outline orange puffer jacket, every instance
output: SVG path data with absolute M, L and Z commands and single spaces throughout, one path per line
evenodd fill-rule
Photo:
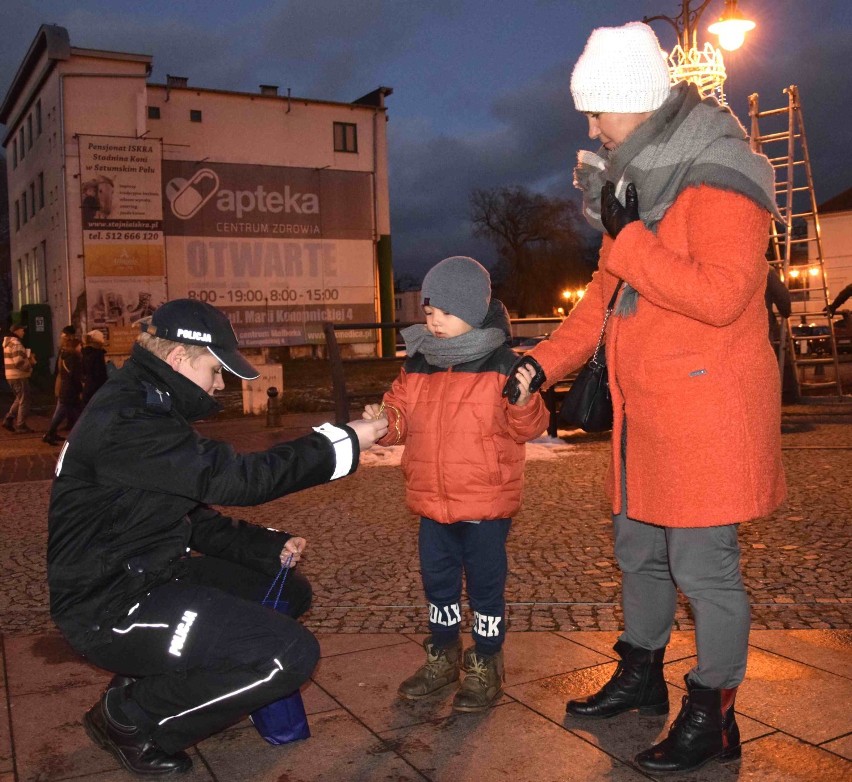
M 620 277 L 640 293 L 634 316 L 609 318 L 605 350 L 614 408 L 611 469 L 607 480 L 614 514 L 621 510 L 621 434 L 627 422 L 627 511 L 630 518 L 668 527 L 705 527 L 741 522 L 771 513 L 784 500 L 786 489 L 781 457 L 779 371 L 768 337 L 765 302 L 768 213 L 744 196 L 707 186 L 684 189 L 664 216 L 655 235 L 640 222 L 629 223 L 614 241 L 605 236 L 599 267 L 582 300 L 551 337 L 531 351 L 551 380 L 558 379 L 590 357 L 599 334 L 607 303 Z
M 526 407 L 511 406 L 500 394 L 517 356 L 505 344 L 483 358 L 444 369 L 431 366 L 419 352 L 407 359 L 399 376 L 383 399 L 389 421 L 389 432 L 379 445 L 406 444 L 402 464 L 406 481 L 406 504 L 413 513 L 444 523 L 512 517 L 520 508 L 525 458 L 525 442 L 539 435 L 547 427 L 548 413 L 540 393 L 533 394 Z

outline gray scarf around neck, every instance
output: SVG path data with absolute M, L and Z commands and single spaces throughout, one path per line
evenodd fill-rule
M 665 102 L 620 145 L 611 152 L 602 147 L 596 153 L 580 150 L 574 174 L 574 185 L 583 192 L 583 213 L 589 224 L 605 233 L 600 217 L 600 191 L 606 181 L 614 181 L 618 198 L 624 203 L 626 187 L 631 181 L 636 185 L 641 220 L 653 232 L 679 194 L 688 187 L 704 184 L 744 195 L 781 220 L 775 200 L 773 168 L 765 156 L 751 151 L 745 130 L 733 114 L 713 97 L 701 98 L 695 85 L 682 82 L 674 86 Z M 614 313 L 624 317 L 635 313 L 638 294 L 626 281 Z
M 403 329 L 399 332 L 405 342 L 408 356 L 412 356 L 418 352 L 422 353 L 429 364 L 443 368 L 447 368 L 486 356 L 506 342 L 507 336 L 502 328 L 475 328 L 464 334 L 450 338 L 437 338 L 432 335 L 424 324 L 416 324 Z

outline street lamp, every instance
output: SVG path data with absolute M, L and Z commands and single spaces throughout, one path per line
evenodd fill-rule
M 683 80 L 696 84 L 702 96 L 713 94 L 724 104 L 725 98 L 723 89 L 726 73 L 722 53 L 707 41 L 699 50 L 697 36 L 698 25 L 703 12 L 712 0 L 703 0 L 697 8 L 691 9 L 691 0 L 681 0 L 681 13 L 675 17 L 660 15 L 642 18 L 646 24 L 658 20 L 666 21 L 674 28 L 678 42 L 668 57 L 671 80 L 673 84 Z M 708 27 L 708 31 L 719 36 L 719 45 L 730 52 L 744 43 L 745 33 L 755 28 L 755 23 L 744 18 L 737 8 L 737 0 L 725 0 L 725 7 L 722 17 Z

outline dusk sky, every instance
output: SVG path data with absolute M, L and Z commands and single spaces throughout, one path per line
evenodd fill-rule
M 391 214 L 395 272 L 419 275 L 447 254 L 471 254 L 490 266 L 496 258 L 490 246 L 472 238 L 467 201 L 472 188 L 519 184 L 546 194 L 575 197 L 570 176 L 577 150 L 597 146 L 586 137 L 586 120 L 574 110 L 569 89 L 570 73 L 592 28 L 619 24 L 657 14 L 678 15 L 680 0 L 425 0 L 314 0 L 218 2 L 214 0 L 108 0 L 19 2 L 7 0 L 0 5 L 0 93 L 4 94 L 42 22 L 66 26 L 73 46 L 152 54 L 152 81 L 162 83 L 167 73 L 187 76 L 191 86 L 256 92 L 259 83 L 275 83 L 295 96 L 349 102 L 383 84 L 395 90 L 388 99 Z M 726 89 L 731 107 L 748 129 L 747 95 L 758 91 L 763 108 L 786 106 L 785 85 L 799 85 L 818 203 L 852 187 L 852 8 L 850 0 L 739 0 L 740 11 L 758 24 L 740 51 L 726 56 L 729 76 Z M 724 0 L 712 0 L 701 21 L 699 41 L 711 39 L 705 28 L 723 12 Z M 660 21 L 652 25 L 666 50 L 675 44 L 672 26 Z

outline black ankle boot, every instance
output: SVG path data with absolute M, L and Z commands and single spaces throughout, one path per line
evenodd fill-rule
M 139 774 L 150 775 L 160 775 L 190 771 L 192 764 L 191 758 L 183 750 L 169 755 L 156 744 L 145 731 L 135 726 L 122 724 L 111 717 L 107 707 L 107 698 L 117 690 L 108 689 L 94 706 L 85 714 L 83 722 L 86 732 L 95 743 L 112 753 L 128 771 Z
M 674 722 L 666 739 L 660 743 L 636 756 L 636 763 L 642 770 L 657 774 L 693 771 L 713 759 L 723 762 L 739 759 L 741 755 L 740 737 L 735 718 L 734 705 L 737 688 L 723 689 L 709 689 L 698 686 L 685 677 L 688 693 L 684 698 L 681 710 Z
M 669 711 L 667 687 L 663 674 L 663 661 L 665 649 L 647 650 L 636 647 L 620 639 L 613 647 L 621 659 L 611 679 L 600 691 L 586 698 L 567 702 L 566 712 L 577 717 L 609 718 L 632 709 L 637 709 L 644 716 L 664 715 Z

